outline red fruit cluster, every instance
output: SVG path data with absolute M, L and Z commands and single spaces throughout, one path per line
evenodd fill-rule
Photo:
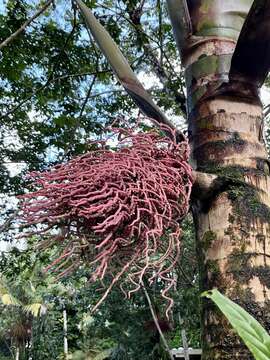
M 187 214 L 192 184 L 192 170 L 188 162 L 189 150 L 187 142 L 177 143 L 175 133 L 166 128 L 166 137 L 156 131 L 145 133 L 128 130 L 113 129 L 120 137 L 116 150 L 108 150 L 103 143 L 99 149 L 75 158 L 68 162 L 54 167 L 47 171 L 31 173 L 31 178 L 38 190 L 24 195 L 22 204 L 23 218 L 27 225 L 41 224 L 46 226 L 38 231 L 31 233 L 50 234 L 50 244 L 60 243 L 64 249 L 61 255 L 49 266 L 62 275 L 66 275 L 83 261 L 91 267 L 93 280 L 102 280 L 107 273 L 113 278 L 101 301 L 105 298 L 115 282 L 122 278 L 135 286 L 129 293 L 138 290 L 143 277 L 147 272 L 151 282 L 156 278 L 162 279 L 166 285 L 162 295 L 167 299 L 167 292 L 174 284 L 172 270 L 178 260 L 180 252 L 181 219 Z M 62 236 L 54 234 L 53 228 L 63 229 Z

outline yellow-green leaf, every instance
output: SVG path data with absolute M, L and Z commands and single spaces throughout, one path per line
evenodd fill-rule
M 41 303 L 32 303 L 34 304 L 30 304 L 25 306 L 24 307 L 25 312 L 32 314 L 34 317 L 38 317 L 39 316 L 42 305 Z
M 6 293 L 1 296 L 1 300 L 4 305 L 8 305 L 19 306 L 20 304 L 20 302 L 14 297 L 10 294 L 8 293 Z

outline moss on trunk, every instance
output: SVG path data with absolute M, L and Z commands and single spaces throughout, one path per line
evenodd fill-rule
M 262 121 L 262 108 L 258 99 L 252 103 L 247 100 L 233 96 L 218 95 L 198 102 L 189 115 L 189 132 L 192 145 L 192 160 L 196 170 L 215 177 L 209 184 L 210 191 L 198 196 L 198 192 L 192 206 L 196 226 L 198 257 L 200 265 L 202 291 L 217 288 L 246 309 L 262 323 L 266 328 L 270 329 L 270 312 L 269 308 L 270 290 L 270 190 L 269 167 L 265 148 L 260 133 Z M 202 300 L 202 329 L 203 359 L 252 359 L 251 355 L 216 307 L 207 300 Z

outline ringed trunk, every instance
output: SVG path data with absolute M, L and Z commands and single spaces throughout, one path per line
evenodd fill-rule
M 226 96 L 214 98 L 201 103 L 190 117 L 190 125 L 193 148 L 193 155 L 197 170 L 202 172 L 207 176 L 216 175 L 213 180 L 208 182 L 200 197 L 193 200 L 192 206 L 196 228 L 198 257 L 201 276 L 201 291 L 217 288 L 242 306 L 270 331 L 270 207 L 270 190 L 269 167 L 261 137 L 262 110 L 260 104 L 251 104 L 235 97 Z M 221 314 L 211 302 L 203 300 L 202 326 L 203 332 L 203 359 L 253 359 L 247 349 L 233 333 Z
M 270 189 L 269 164 L 262 134 L 263 121 L 262 106 L 257 93 L 246 89 L 241 82 L 230 88 L 226 87 L 232 57 L 239 32 L 252 1 L 241 1 L 245 11 L 236 10 L 231 0 L 225 3 L 235 11 L 230 13 L 227 8 L 223 12 L 217 6 L 220 1 L 208 1 L 190 2 L 189 8 L 193 30 L 197 32 L 196 36 L 191 36 L 182 49 L 182 59 L 185 66 L 188 103 L 189 136 L 192 149 L 192 162 L 195 170 L 200 173 L 201 182 L 194 188 L 192 207 L 196 229 L 197 245 L 202 291 L 217 288 L 243 307 L 270 332 Z M 202 300 L 202 335 L 203 353 L 202 360 L 220 359 L 254 359 L 249 352 L 214 305 L 209 300 Z M 234 17 L 234 28 L 221 29 L 220 24 L 227 25 L 226 16 Z M 215 20 L 220 27 L 214 26 Z

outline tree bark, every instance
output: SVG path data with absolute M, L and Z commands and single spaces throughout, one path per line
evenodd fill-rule
M 237 91 L 223 94 L 214 91 L 197 102 L 191 101 L 189 116 L 189 132 L 192 149 L 192 159 L 195 169 L 210 179 L 202 189 L 195 187 L 192 208 L 195 222 L 197 239 L 197 248 L 201 277 L 201 291 L 217 288 L 243 307 L 270 331 L 270 195 L 269 165 L 262 135 L 263 116 L 261 103 L 257 97 L 241 97 Z M 233 331 L 224 318 L 211 302 L 203 299 L 202 328 L 203 359 L 254 359 Z M 214 54 L 205 53 L 206 46 L 196 47 L 195 53 L 189 55 L 192 62 L 188 64 L 188 71 L 196 68 L 195 62 Z M 189 95 L 191 99 L 194 95 L 194 84 L 191 85 Z M 227 49 L 227 43 L 218 42 L 219 48 Z M 202 76 L 199 82 L 209 85 L 209 81 Z M 213 45 L 213 53 L 218 48 Z
M 232 57 L 240 31 L 253 2 L 252 0 L 197 0 L 167 0 L 175 35 L 185 69 L 188 109 L 189 135 L 194 170 L 200 174 L 193 192 L 192 207 L 196 230 L 196 238 L 202 291 L 217 288 L 246 309 L 252 315 L 269 331 L 270 327 L 270 191 L 269 164 L 262 135 L 263 121 L 262 107 L 257 88 L 244 79 L 229 82 L 229 75 Z M 204 360 L 221 359 L 252 359 L 251 354 L 239 339 L 214 304 L 206 300 L 202 300 L 202 343 Z
M 197 169 L 204 172 L 219 175 L 203 198 L 193 200 L 193 211 L 197 234 L 197 245 L 201 276 L 201 284 L 202 290 L 217 288 L 244 307 L 263 325 L 270 331 L 269 290 L 270 284 L 270 200 L 269 195 L 270 191 L 269 168 L 264 147 L 259 137 L 262 118 L 260 106 L 249 104 L 233 98 L 224 98 L 220 97 L 206 102 L 200 106 L 198 115 L 192 119 L 193 135 L 193 156 L 197 163 Z M 203 342 L 204 346 L 203 359 L 252 359 L 247 350 L 231 332 L 229 327 L 217 310 L 209 301 L 203 301 Z

